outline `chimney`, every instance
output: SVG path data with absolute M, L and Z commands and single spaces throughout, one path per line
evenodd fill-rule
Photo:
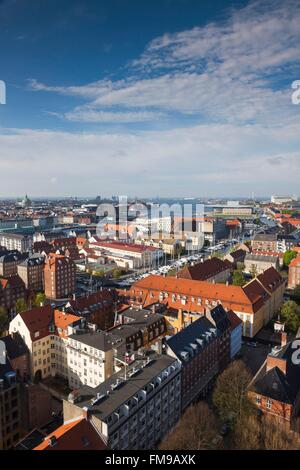
M 272 354 L 268 354 L 267 359 L 266 370 L 267 372 L 275 367 L 278 367 L 285 375 L 286 373 L 286 371 L 287 363 L 285 359 L 277 357 Z
M 179 309 L 178 312 L 179 328 L 179 332 L 182 328 L 183 330 L 184 324 L 184 317 L 182 309 Z
M 287 333 L 283 331 L 281 333 L 281 347 L 282 347 L 286 346 L 287 342 Z
M 88 420 L 89 418 L 90 412 L 88 407 L 83 407 L 82 411 L 82 415 L 84 419 Z

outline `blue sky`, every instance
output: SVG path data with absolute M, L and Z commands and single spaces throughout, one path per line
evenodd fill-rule
M 174 0 L 49 1 L 0 0 L 0 78 L 7 84 L 7 105 L 0 105 L 0 197 L 27 194 L 34 196 L 102 195 L 119 194 L 147 196 L 213 196 L 266 195 L 276 192 L 298 193 L 300 170 L 299 106 L 292 104 L 292 81 L 300 79 L 300 2 L 295 0 L 265 2 Z

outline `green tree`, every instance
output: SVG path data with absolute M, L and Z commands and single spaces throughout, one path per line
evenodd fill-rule
M 235 270 L 233 273 L 232 281 L 233 285 L 238 286 L 244 286 L 246 283 L 247 282 L 242 272 L 238 270 Z
M 283 262 L 286 267 L 289 266 L 290 262 L 295 258 L 296 258 L 298 253 L 295 251 L 291 250 L 287 250 L 284 254 Z
M 28 308 L 26 301 L 23 299 L 21 298 L 17 300 L 15 308 L 16 308 L 16 312 L 19 313 L 27 310 Z
M 42 292 L 38 292 L 40 293 L 37 293 L 33 300 L 33 305 L 34 307 L 38 307 L 45 303 L 46 299 L 46 295 Z
M 0 336 L 2 335 L 7 328 L 8 326 L 9 321 L 8 316 L 4 308 L 2 307 L 0 307 Z
M 296 333 L 298 329 L 300 326 L 300 306 L 294 301 L 285 301 L 281 308 L 281 319 L 285 324 L 285 326 L 287 330 L 288 331 Z
M 122 274 L 122 270 L 117 268 L 115 270 L 114 268 L 112 275 L 114 279 L 118 279 L 120 278 Z
M 242 361 L 235 361 L 228 366 L 217 379 L 215 388 L 213 394 L 213 403 L 222 422 L 226 423 L 232 430 L 238 421 L 250 415 L 253 411 L 253 405 L 249 399 L 247 393 L 247 388 L 251 380 L 251 375 L 250 373 Z

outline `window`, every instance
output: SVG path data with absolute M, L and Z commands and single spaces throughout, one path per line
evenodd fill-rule
M 266 408 L 270 410 L 272 407 L 272 401 L 269 399 L 267 399 L 266 404 Z
M 256 397 L 256 404 L 260 405 L 261 403 L 261 397 L 257 396 Z

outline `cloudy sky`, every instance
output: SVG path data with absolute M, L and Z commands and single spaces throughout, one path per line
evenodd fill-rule
M 253 191 L 255 195 L 267 196 L 273 193 L 299 193 L 300 169 L 300 106 L 292 103 L 292 82 L 300 79 L 300 0 L 241 1 L 149 0 L 72 1 L 68 0 L 0 0 L 0 80 L 6 81 L 7 103 L 0 106 L 0 197 L 28 194 L 32 196 L 84 196 L 121 194 L 145 196 L 249 196 Z

